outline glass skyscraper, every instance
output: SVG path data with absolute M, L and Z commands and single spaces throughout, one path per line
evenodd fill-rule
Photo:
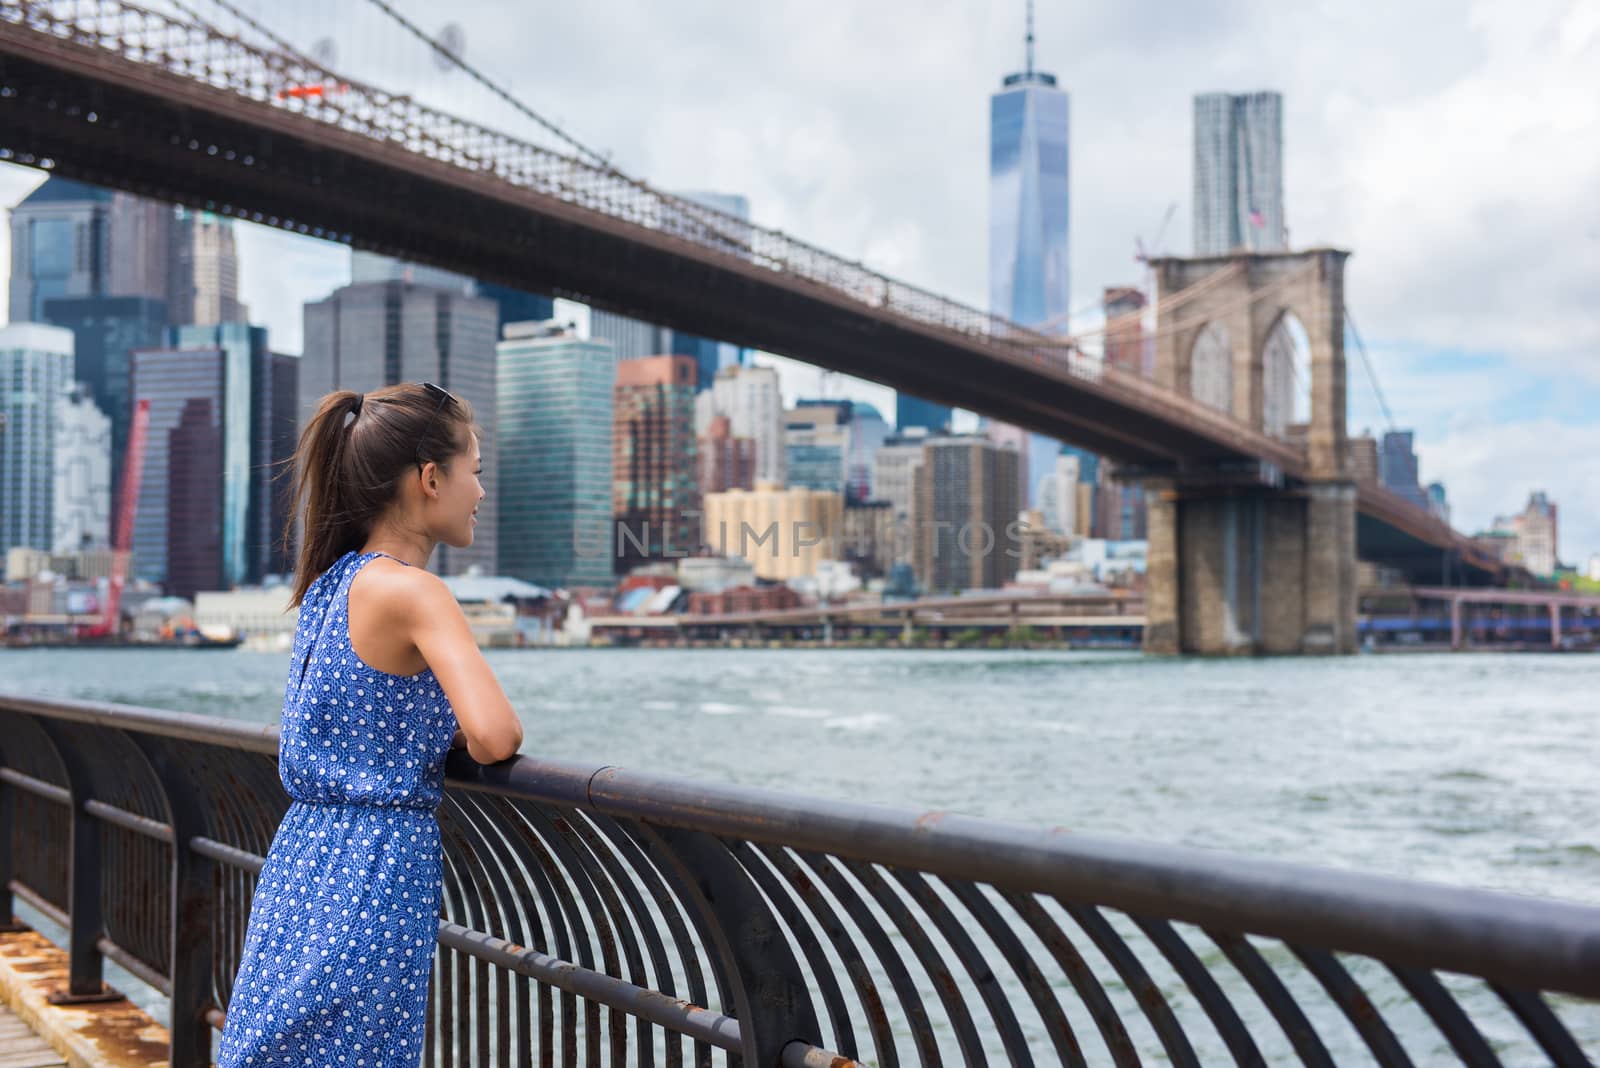
M 1002 89 L 991 97 L 990 266 L 991 312 L 1024 326 L 1039 326 L 1054 320 L 1064 331 L 1070 301 L 1069 246 L 1069 94 L 1057 88 L 1055 76 L 1030 69 L 1006 76 Z
M 607 341 L 581 339 L 559 327 L 527 325 L 508 328 L 508 337 L 498 344 L 496 427 L 503 441 L 499 453 L 499 533 L 501 573 L 549 587 L 608 586 L 613 582 L 615 547 L 612 520 L 615 357 Z
M 913 427 L 921 427 L 933 433 L 939 433 L 948 430 L 951 422 L 952 408 L 902 392 L 896 392 L 896 431 L 901 432 Z
M 264 530 L 268 516 L 263 515 L 261 490 L 270 475 L 267 452 L 262 441 L 262 373 L 269 360 L 266 329 L 239 322 L 179 326 L 171 330 L 173 350 L 197 350 L 220 353 L 222 391 L 219 399 L 206 401 L 222 405 L 219 412 L 206 411 L 205 421 L 194 411 L 181 412 L 179 436 L 190 442 L 203 441 L 205 433 L 216 433 L 221 450 L 221 589 L 225 589 L 261 578 Z M 174 462 L 173 479 L 180 465 Z
M 228 391 L 249 383 L 247 351 L 243 368 L 238 355 L 219 348 L 140 349 L 133 354 L 132 401 L 151 401 L 139 496 L 134 514 L 132 572 L 135 577 L 161 584 L 169 594 L 191 597 L 198 591 L 223 589 L 242 580 L 243 574 L 227 575 L 226 568 L 242 566 L 246 493 L 238 478 L 239 450 L 248 448 L 248 421 L 228 426 Z M 229 466 L 235 467 L 233 484 L 229 486 Z
M 59 432 L 60 402 L 71 385 L 74 371 L 73 334 L 65 329 L 35 323 L 15 323 L 0 327 L 0 556 L 14 546 L 50 551 L 55 547 L 54 486 L 54 456 Z
M 1031 24 L 1026 70 L 1006 76 L 1000 91 L 991 96 L 990 263 L 990 311 L 995 315 L 1023 326 L 1064 333 L 1070 328 L 1069 161 L 1070 97 L 1057 86 L 1055 75 L 1033 69 Z M 1060 444 L 1045 435 L 1030 434 L 1025 461 L 1020 464 L 1022 506 L 1032 502 L 1033 487 L 1026 484 L 1028 470 L 1052 470 Z
M 1193 195 L 1194 255 L 1222 255 L 1236 250 L 1271 251 L 1286 248 L 1283 178 L 1282 96 L 1275 92 L 1257 92 L 1245 94 L 1209 93 L 1194 97 L 1194 154 Z

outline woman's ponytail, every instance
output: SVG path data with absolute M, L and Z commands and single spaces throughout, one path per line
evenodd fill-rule
M 295 456 L 290 528 L 298 517 L 303 521 L 291 606 L 298 606 L 311 582 L 351 548 L 358 548 L 365 537 L 366 527 L 359 523 L 347 495 L 351 487 L 348 475 L 349 443 L 363 403 L 362 395 L 351 391 L 336 391 L 325 396 L 316 412 L 301 433 Z M 292 529 L 284 530 L 286 543 L 292 535 Z
M 348 551 L 362 548 L 375 522 L 398 495 L 401 476 L 412 469 L 416 457 L 422 453 L 445 458 L 469 445 L 469 432 L 475 429 L 471 407 L 459 396 L 442 408 L 422 385 L 400 384 L 364 394 L 343 390 L 326 394 L 301 433 L 292 463 L 293 478 L 289 518 L 282 535 L 286 546 L 299 542 L 290 607 L 298 607 L 312 582 Z

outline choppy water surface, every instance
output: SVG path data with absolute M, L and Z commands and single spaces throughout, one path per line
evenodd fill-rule
M 1449 654 L 1305 660 L 1154 661 L 1136 655 L 992 651 L 721 650 L 492 651 L 488 658 L 525 721 L 525 753 L 908 807 L 930 808 L 1600 904 L 1600 656 Z M 0 689 L 113 701 L 267 721 L 280 711 L 288 660 L 284 654 L 132 651 L 96 654 L 45 650 L 0 652 Z

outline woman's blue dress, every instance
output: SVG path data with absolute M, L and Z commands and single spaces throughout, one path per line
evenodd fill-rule
M 292 802 L 272 841 L 252 902 L 241 962 L 233 988 L 217 1059 L 217 1068 L 417 1068 L 423 1043 L 429 980 L 441 907 L 442 853 L 435 811 L 441 799 L 444 764 L 458 722 L 432 670 L 405 677 L 372 669 L 354 653 L 348 630 L 348 592 L 355 574 L 379 552 L 345 554 L 311 584 L 301 606 L 282 718 L 279 771 Z

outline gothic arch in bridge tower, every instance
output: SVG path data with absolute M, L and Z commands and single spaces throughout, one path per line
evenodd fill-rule
M 1262 429 L 1273 437 L 1287 437 L 1292 426 L 1309 423 L 1311 399 L 1311 370 L 1309 342 L 1303 325 L 1292 310 L 1284 308 L 1267 334 L 1262 347 L 1263 393 Z
M 1233 394 L 1233 355 L 1227 330 L 1220 322 L 1210 322 L 1197 334 L 1191 350 L 1189 364 L 1189 392 L 1197 400 L 1221 411 L 1231 413 Z

